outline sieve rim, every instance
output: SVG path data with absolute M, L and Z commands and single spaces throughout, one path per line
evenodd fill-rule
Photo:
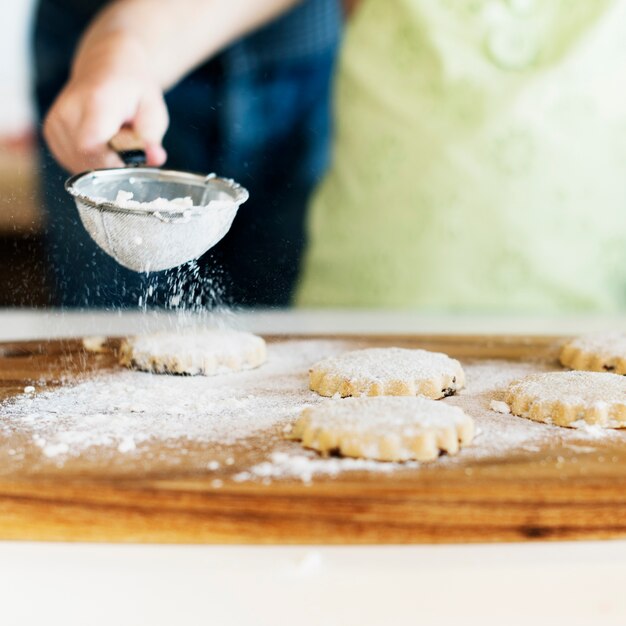
M 249 196 L 248 190 L 232 179 L 220 177 L 214 173 L 204 174 L 185 171 L 145 167 L 123 167 L 119 168 L 97 169 L 89 170 L 73 175 L 66 180 L 64 186 L 67 192 L 75 199 L 88 207 L 96 210 L 116 213 L 140 215 L 172 215 L 190 217 L 201 216 L 210 205 L 191 208 L 187 207 L 166 209 L 158 208 L 122 207 L 111 201 L 95 202 L 92 198 L 77 190 L 75 186 L 80 180 L 88 176 L 113 176 L 122 173 L 128 173 L 129 177 L 144 174 L 153 174 L 182 181 L 186 179 L 205 184 L 216 183 L 228 193 L 233 194 L 232 202 L 239 206 L 248 200 Z

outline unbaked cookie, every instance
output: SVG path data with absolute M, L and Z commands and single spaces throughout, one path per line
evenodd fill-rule
M 82 344 L 85 351 L 91 353 L 103 353 L 107 351 L 106 346 L 107 340 L 107 336 L 89 336 L 82 339 Z
M 577 370 L 582 370 L 604 372 L 610 372 L 626 376 L 626 334 L 617 332 L 584 336 L 574 339 L 566 344 L 561 351 L 560 358 L 562 365 Z
M 263 339 L 250 333 L 231 330 L 209 329 L 203 330 L 184 331 L 179 333 L 159 333 L 134 337 L 124 340 L 120 348 L 120 363 L 131 368 L 158 373 L 169 373 L 195 375 L 211 375 L 238 371 L 258 367 L 266 361 L 266 346 Z
M 537 421 L 572 427 L 583 427 L 587 425 L 595 425 L 611 428 L 626 427 L 626 378 L 616 374 L 592 372 L 571 371 L 565 372 L 539 373 L 511 383 L 506 393 L 505 399 L 513 414 Z
M 464 386 L 465 376 L 460 363 L 444 354 L 415 349 L 387 348 L 372 348 L 344 353 L 324 359 L 313 366 L 309 372 L 310 389 L 324 396 L 377 396 L 381 395 L 402 396 L 412 396 L 421 395 L 434 399 L 445 397 L 453 394 Z
M 469 444 L 474 436 L 474 421 L 458 407 L 421 397 L 365 397 L 330 400 L 303 410 L 293 429 L 292 438 L 301 440 L 303 446 L 314 449 L 325 455 L 332 454 L 385 461 L 405 461 L 410 460 L 429 461 L 437 458 L 442 451 L 452 454 L 458 452 L 460 446 Z

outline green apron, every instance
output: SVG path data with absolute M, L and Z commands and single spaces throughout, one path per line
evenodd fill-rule
M 336 108 L 336 140 L 332 167 L 313 200 L 309 221 L 309 244 L 297 297 L 300 306 L 387 306 L 439 311 L 614 311 L 626 309 L 626 0 L 364 0 L 348 30 L 337 79 Z

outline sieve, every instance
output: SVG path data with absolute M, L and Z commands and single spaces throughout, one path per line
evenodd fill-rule
M 221 178 L 213 174 L 206 175 L 143 166 L 146 156 L 141 148 L 115 149 L 129 167 L 88 171 L 71 177 L 65 182 L 65 188 L 74 198 L 82 224 L 99 247 L 125 267 L 138 272 L 159 271 L 175 267 L 200 257 L 223 238 L 230 228 L 239 208 L 249 197 L 247 190 L 232 180 Z M 152 207 L 130 206 L 116 201 L 118 191 L 132 192 L 134 201 L 141 203 L 152 202 L 159 198 L 165 201 Z M 193 203 L 192 207 L 177 206 L 166 201 L 190 197 Z

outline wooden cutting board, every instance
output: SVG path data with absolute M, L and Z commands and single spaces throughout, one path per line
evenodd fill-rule
M 220 470 L 219 479 L 189 455 L 177 464 L 153 462 L 140 469 L 119 460 L 91 455 L 70 465 L 54 466 L 44 472 L 30 471 L 27 463 L 13 469 L 13 462 L 6 452 L 12 442 L 4 441 L 0 458 L 0 538 L 27 540 L 192 543 L 352 544 L 482 542 L 613 538 L 626 536 L 626 432 L 592 448 L 549 445 L 512 454 L 446 465 L 434 464 L 424 468 L 389 473 L 347 472 L 334 476 L 317 476 L 309 486 L 289 476 L 266 485 L 259 481 L 235 482 L 229 479 L 255 461 L 255 449 L 232 447 L 236 463 Z M 46 380 L 51 387 L 78 375 L 114 367 L 114 353 L 96 355 L 85 353 L 79 340 L 0 343 L 0 397 L 4 400 L 19 393 L 34 380 Z M 540 359 L 556 364 L 560 338 L 461 336 L 392 336 L 358 337 L 363 344 L 414 347 L 442 351 L 460 359 Z M 152 458 L 164 458 L 177 452 L 171 446 L 161 449 L 155 442 Z M 285 337 L 267 337 L 269 342 L 286 341 Z

